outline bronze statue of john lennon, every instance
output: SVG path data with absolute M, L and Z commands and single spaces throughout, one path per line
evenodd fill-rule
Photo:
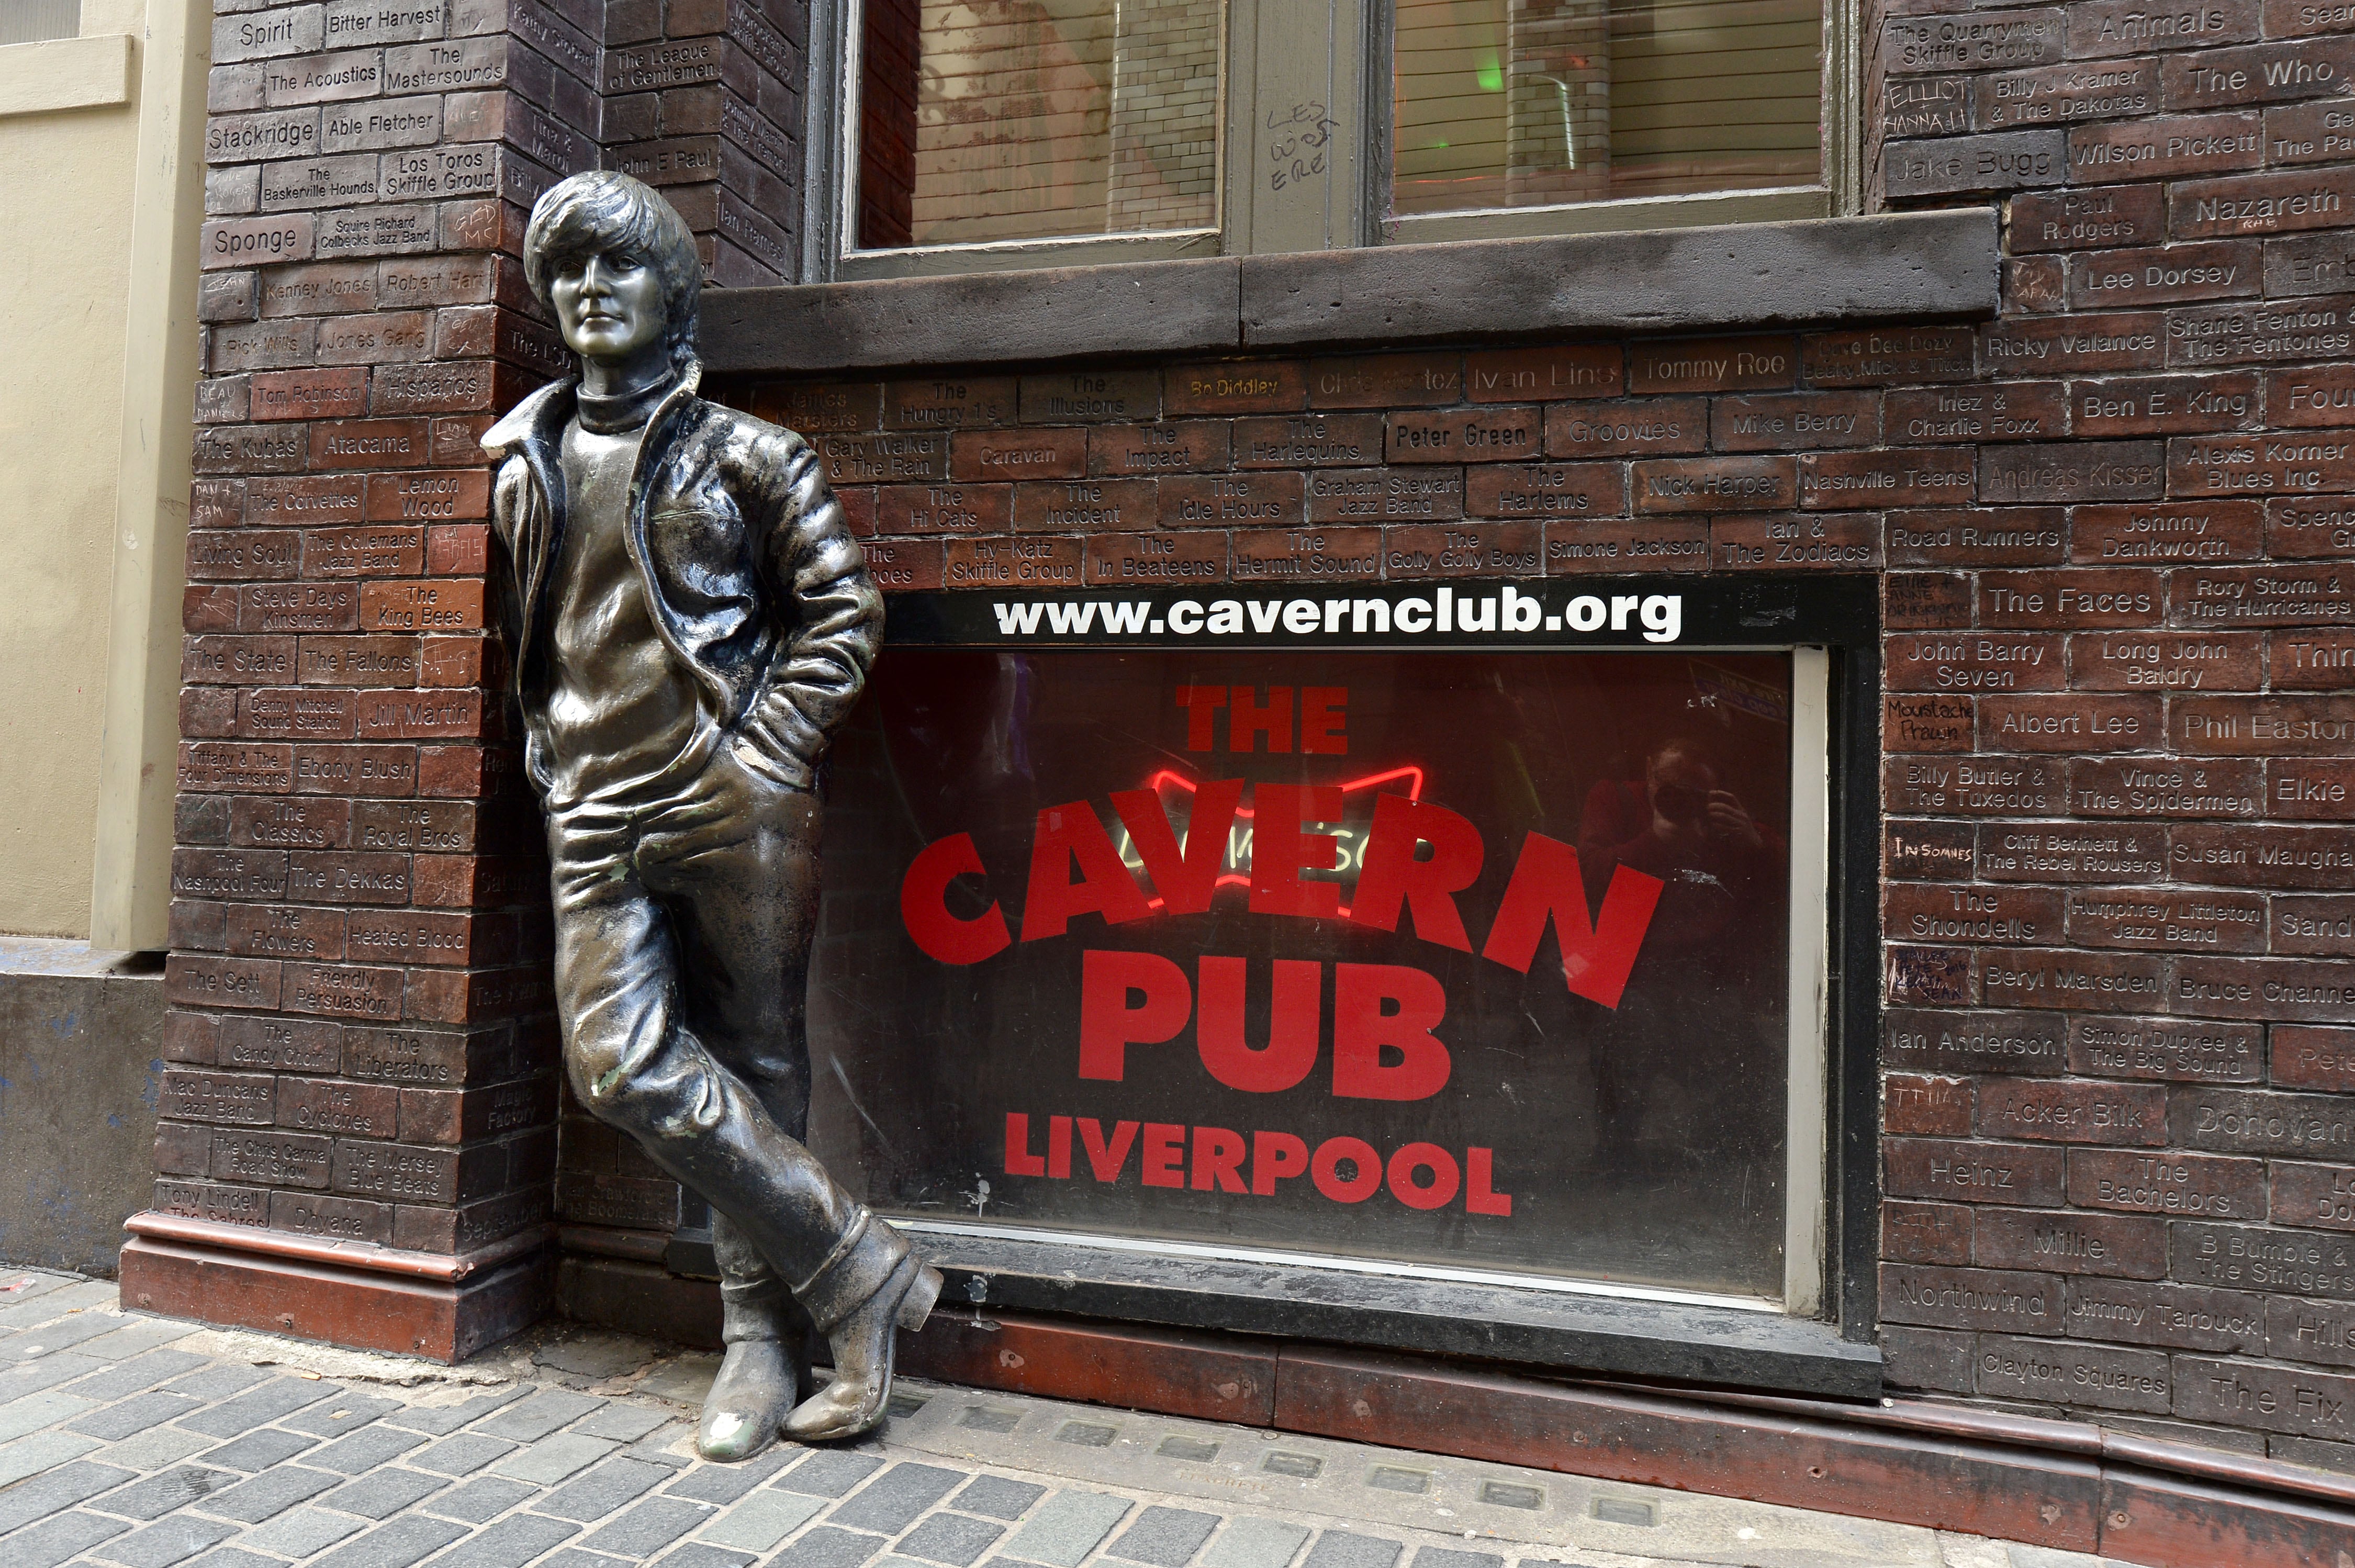
M 797 434 L 699 399 L 693 347 L 702 271 L 690 231 L 660 195 L 628 176 L 594 171 L 563 180 L 537 202 L 524 240 L 524 275 L 581 362 L 580 378 L 536 391 L 483 438 L 499 456 L 493 519 L 512 567 L 507 612 L 529 777 L 543 798 L 552 869 L 556 991 L 568 1077 L 582 1106 L 634 1136 L 655 1163 L 710 1203 L 728 1349 L 699 1424 L 699 1451 L 716 1461 L 748 1458 L 783 1433 L 803 1442 L 852 1437 L 880 1423 L 888 1398 L 895 1327 L 922 1327 L 942 1283 L 896 1231 L 840 1189 L 804 1143 L 811 1081 L 805 1026 L 807 966 L 818 905 L 816 763 L 861 690 L 880 638 L 881 601 L 812 450 Z M 808 1392 L 807 1328 L 828 1339 L 835 1377 L 821 1392 Z

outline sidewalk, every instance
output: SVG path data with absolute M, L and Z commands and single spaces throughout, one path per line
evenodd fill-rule
M 455 1369 L 119 1313 L 112 1284 L 0 1267 L 0 1563 L 6 1567 L 258 1568 L 296 1561 L 331 1568 L 608 1568 L 647 1563 L 672 1568 L 1635 1568 L 1699 1563 L 1739 1568 L 2095 1568 L 2097 1559 L 1909 1527 L 1248 1429 L 903 1381 L 884 1431 L 851 1449 L 779 1448 L 743 1467 L 710 1466 L 692 1456 L 693 1414 L 718 1359 L 576 1326 L 550 1324 Z

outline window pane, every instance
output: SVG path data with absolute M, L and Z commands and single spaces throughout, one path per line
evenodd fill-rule
M 79 30 L 80 0 L 0 0 L 0 46 L 76 37 Z
M 1410 213 L 1529 206 L 1815 183 L 1820 169 L 1821 12 L 1816 0 L 1395 0 L 1393 211 Z
M 1212 227 L 1217 221 L 1220 62 L 1224 6 L 1193 0 L 868 0 L 864 7 L 858 244 L 868 249 Z

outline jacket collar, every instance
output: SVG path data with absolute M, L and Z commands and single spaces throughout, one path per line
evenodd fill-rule
M 502 459 L 527 447 L 553 448 L 559 439 L 565 423 L 573 416 L 578 377 L 549 384 L 527 395 L 480 439 L 483 449 Z M 690 358 L 677 384 L 650 416 L 646 429 L 653 431 L 677 404 L 698 393 L 701 373 L 700 360 Z

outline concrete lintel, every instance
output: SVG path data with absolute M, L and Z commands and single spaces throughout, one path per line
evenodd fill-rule
M 714 292 L 706 296 L 702 338 L 705 361 L 716 372 L 785 374 L 1138 356 L 1215 355 L 1256 349 L 1455 341 L 1540 334 L 1656 335 L 1741 328 L 1991 317 L 1997 308 L 2000 251 L 1994 209 L 1977 208 L 1594 235 L 1483 240 Z

